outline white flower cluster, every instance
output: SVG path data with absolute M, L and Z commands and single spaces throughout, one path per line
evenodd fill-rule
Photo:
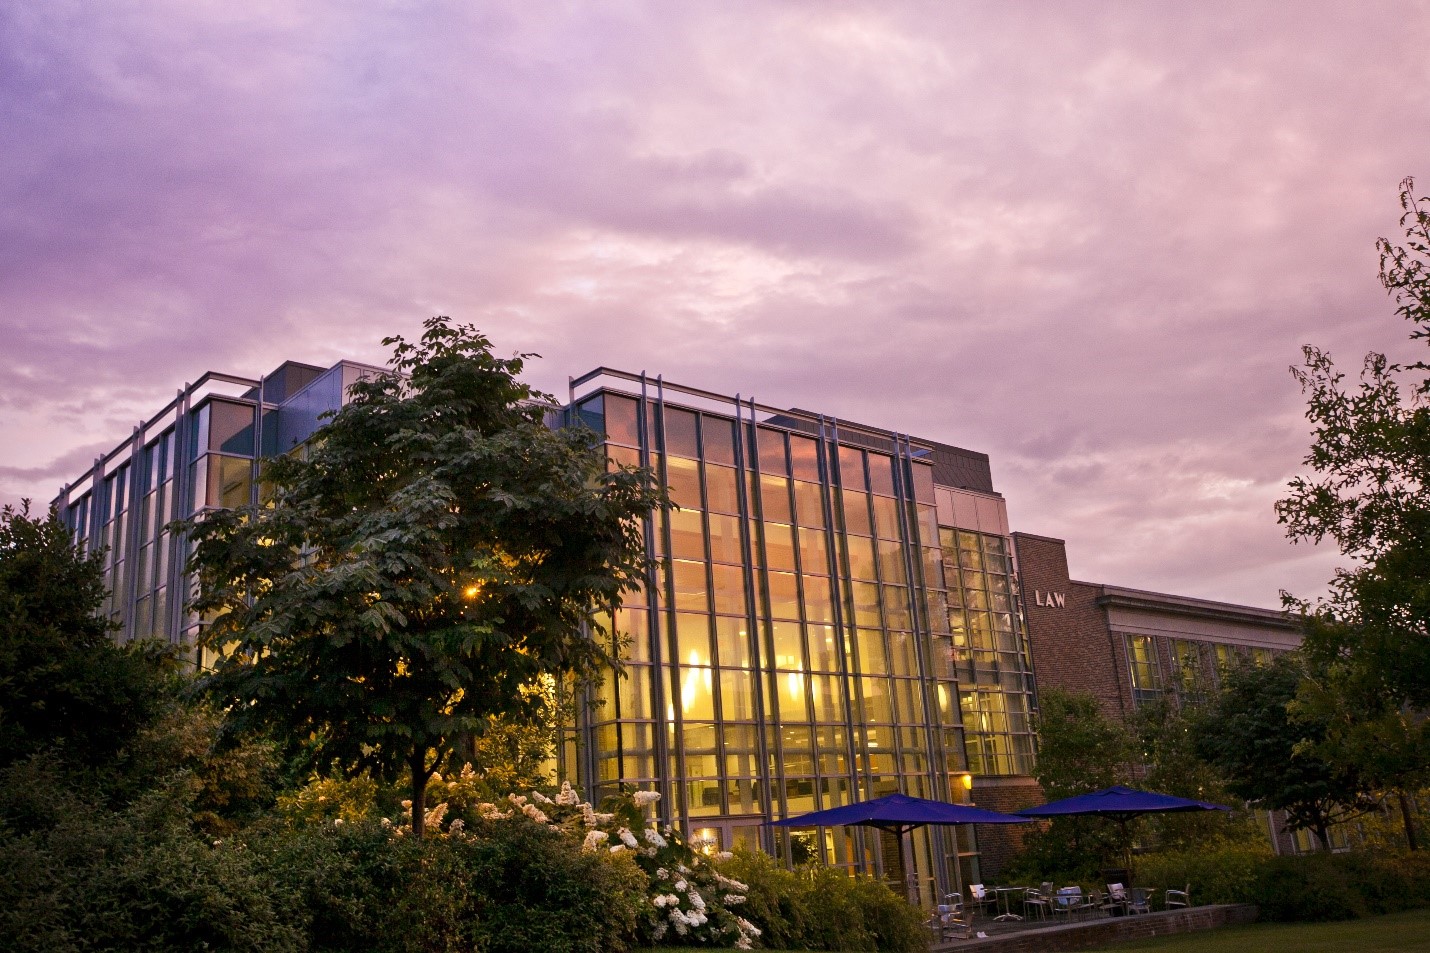
M 631 795 L 637 807 L 645 807 L 660 800 L 661 796 L 659 792 L 651 791 L 638 791 Z
M 576 806 L 580 801 L 579 795 L 572 787 L 569 781 L 563 781 L 560 792 L 555 799 L 555 803 L 560 806 Z

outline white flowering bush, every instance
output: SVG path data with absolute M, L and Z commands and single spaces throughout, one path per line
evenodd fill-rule
M 487 788 L 470 765 L 451 778 L 435 777 L 429 789 L 435 803 L 427 808 L 427 826 L 434 836 L 459 837 L 475 836 L 474 824 L 530 822 L 560 831 L 579 843 L 583 852 L 626 856 L 644 872 L 649 883 L 641 918 L 642 937 L 650 942 L 702 944 L 751 949 L 761 931 L 735 911 L 745 900 L 745 885 L 720 873 L 702 848 L 710 845 L 686 843 L 677 830 L 660 825 L 653 814 L 658 792 L 644 791 L 606 799 L 599 810 L 565 783 L 553 797 L 536 790 L 491 801 L 483 800 Z M 405 825 L 393 823 L 394 832 Z

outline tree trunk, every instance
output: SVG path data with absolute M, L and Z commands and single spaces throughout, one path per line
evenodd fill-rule
M 1318 823 L 1313 829 L 1323 852 L 1330 852 L 1329 838 L 1327 825 L 1323 823 Z
M 1404 791 L 1398 791 L 1397 796 L 1402 816 L 1408 850 L 1413 851 L 1418 851 L 1418 842 L 1413 817 L 1407 796 Z
M 412 829 L 414 836 L 420 840 L 425 834 L 425 789 L 430 776 L 425 764 L 425 750 L 415 749 L 409 763 L 411 774 Z

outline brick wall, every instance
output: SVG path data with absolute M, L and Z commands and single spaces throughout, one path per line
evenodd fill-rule
M 1039 692 L 1052 688 L 1095 694 L 1108 716 L 1121 719 L 1133 708 L 1124 646 L 1117 644 L 1108 627 L 1104 610 L 1095 603 L 1102 587 L 1084 583 L 1074 583 L 1069 579 L 1065 543 L 1061 540 L 1014 532 L 1013 538 L 1019 573 L 1021 599 L 1029 638 L 1034 672 Z M 1063 604 L 1055 604 L 1060 594 Z
M 1033 779 L 1024 777 L 997 778 L 991 777 L 975 777 L 972 798 L 974 804 L 983 809 L 1004 813 L 1009 813 L 1045 802 L 1041 788 Z M 1022 850 L 1024 839 L 1035 825 L 976 825 L 976 834 L 980 857 L 980 874 L 987 881 L 993 881 L 1001 871 Z
M 982 953 L 1050 953 L 1106 946 L 1112 943 L 1253 923 L 1257 919 L 1258 909 L 1255 905 L 1213 905 L 1159 913 L 1101 919 L 1040 929 L 1034 929 L 982 939 L 964 940 L 935 945 L 934 950 L 978 949 Z

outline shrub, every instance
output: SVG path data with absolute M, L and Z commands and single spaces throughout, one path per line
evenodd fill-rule
M 292 909 L 284 896 L 273 891 L 256 858 L 236 845 L 206 841 L 195 834 L 174 791 L 160 789 L 119 812 L 83 801 L 58 783 L 48 782 L 28 802 L 17 786 L 23 779 L 44 780 L 27 765 L 23 771 L 6 771 L 0 781 L 0 910 L 0 933 L 10 951 L 148 950 L 183 951 L 210 949 L 280 953 L 303 950 L 302 930 L 292 925 Z
M 1135 872 L 1136 882 L 1180 889 L 1187 884 L 1191 884 L 1193 902 L 1199 904 L 1249 902 L 1262 869 L 1273 857 L 1268 844 L 1262 843 L 1216 843 L 1200 850 L 1173 851 L 1147 855 L 1137 858 Z
M 927 949 L 929 936 L 922 913 L 878 880 L 823 867 L 808 867 L 787 871 L 773 858 L 758 852 L 739 851 L 721 865 L 722 870 L 749 887 L 743 912 L 761 931 L 761 944 L 771 949 L 863 951 L 869 950 L 922 953 Z
M 765 852 L 736 849 L 731 858 L 720 865 L 723 872 L 747 886 L 746 901 L 741 908 L 743 914 L 761 930 L 761 945 L 767 948 L 783 950 L 804 948 L 811 916 L 801 876 L 784 867 L 777 859 Z

